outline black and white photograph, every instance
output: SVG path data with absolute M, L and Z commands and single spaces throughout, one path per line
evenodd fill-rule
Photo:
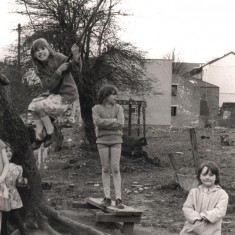
M 0 177 L 0 235 L 219 235 L 235 235 L 235 19 L 235 2 L 230 0 L 36 0 L 1 0 L 0 9 Z

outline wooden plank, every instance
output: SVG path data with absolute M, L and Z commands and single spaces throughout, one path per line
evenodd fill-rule
M 102 202 L 103 198 L 88 198 L 86 201 L 86 202 L 103 210 L 103 211 L 111 213 L 112 215 L 121 216 L 140 216 L 142 215 L 142 211 L 134 209 L 134 208 L 127 206 L 126 205 L 124 209 L 119 209 L 115 207 L 115 203 L 116 202 L 112 201 L 112 205 L 106 208 L 105 209 L 100 206 L 101 202 Z
M 72 207 L 74 208 L 78 208 L 91 209 L 97 209 L 97 207 L 92 205 L 85 202 L 81 202 L 75 201 L 72 203 Z
M 190 128 L 189 130 L 190 134 L 190 138 L 192 147 L 192 153 L 194 161 L 195 167 L 195 171 L 197 174 L 197 170 L 199 166 L 199 159 L 198 154 L 197 141 L 196 137 L 195 128 Z
M 172 165 L 174 172 L 174 173 L 177 183 L 179 183 L 179 179 L 177 173 L 177 169 L 178 171 L 177 166 L 173 153 L 169 153 L 168 155 Z
M 95 221 L 98 222 L 140 222 L 141 216 L 118 216 L 107 213 L 97 212 L 96 214 Z

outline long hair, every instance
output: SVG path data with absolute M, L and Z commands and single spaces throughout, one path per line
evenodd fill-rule
M 35 52 L 40 48 L 47 48 L 50 54 L 50 56 L 53 56 L 55 54 L 54 50 L 50 47 L 49 43 L 44 38 L 40 38 L 33 41 L 33 43 L 31 47 L 31 55 L 33 62 L 34 65 L 36 66 L 41 63 L 35 56 Z
M 109 85 L 104 85 L 104 87 L 103 85 L 99 91 L 98 96 L 98 100 L 99 104 L 102 104 L 105 99 L 111 95 L 113 95 L 118 94 L 118 90 L 115 86 Z
M 214 175 L 216 176 L 215 184 L 218 185 L 220 185 L 220 175 L 218 166 L 213 162 L 212 161 L 208 161 L 203 163 L 199 166 L 197 173 L 197 178 L 199 182 L 199 185 L 202 184 L 201 179 L 200 181 L 200 176 L 204 167 L 207 167 L 208 168 L 206 174 L 210 173 L 209 172 L 209 171 Z

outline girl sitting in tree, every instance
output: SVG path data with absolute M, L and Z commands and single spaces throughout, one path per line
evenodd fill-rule
M 72 55 L 72 62 L 67 62 L 67 56 L 53 50 L 45 39 L 41 38 L 34 41 L 31 48 L 31 54 L 36 74 L 40 79 L 42 86 L 47 92 L 32 100 L 27 110 L 31 111 L 36 128 L 36 140 L 33 144 L 33 150 L 38 149 L 44 141 L 44 147 L 48 147 L 52 142 L 52 135 L 54 130 L 54 126 L 49 116 L 55 117 L 65 113 L 68 109 L 79 97 L 77 87 L 70 71 L 76 72 L 80 72 L 82 65 L 78 46 L 74 44 L 71 49 Z M 43 136 L 43 131 L 45 129 L 47 135 Z

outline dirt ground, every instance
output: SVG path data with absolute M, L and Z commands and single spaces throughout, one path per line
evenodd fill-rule
M 187 196 L 187 192 L 176 185 L 174 179 L 174 173 L 168 155 L 169 153 L 173 153 L 177 162 L 178 167 L 193 167 L 192 152 L 189 131 L 188 129 L 165 130 L 152 128 L 148 128 L 147 133 L 147 146 L 143 148 L 151 158 L 158 157 L 160 161 L 160 165 L 156 166 L 150 163 L 143 157 L 133 158 L 122 156 L 121 163 L 121 168 L 123 199 L 124 203 L 135 208 L 143 211 L 141 222 L 135 226 L 135 234 L 163 235 L 178 234 L 182 228 L 185 220 L 182 211 L 182 206 Z M 83 141 L 79 133 L 76 129 L 67 131 L 67 138 L 71 138 L 77 145 L 72 148 L 64 148 L 59 152 L 50 154 L 41 168 L 42 181 L 51 183 L 53 188 L 44 191 L 49 205 L 56 209 L 61 211 L 76 220 L 89 224 L 90 220 L 89 212 L 85 212 L 77 209 L 72 209 L 71 204 L 74 200 L 84 202 L 87 197 L 103 197 L 100 160 L 97 152 L 93 152 L 79 148 Z M 233 139 L 235 142 L 235 129 L 215 128 L 196 130 L 198 153 L 201 161 L 207 160 L 211 160 L 217 163 L 220 168 L 222 187 L 229 193 L 230 199 L 228 211 L 226 216 L 223 221 L 223 235 L 235 235 L 235 226 L 234 207 L 235 199 L 235 146 L 233 146 Z M 221 146 L 220 136 L 228 134 L 231 141 L 229 146 Z

